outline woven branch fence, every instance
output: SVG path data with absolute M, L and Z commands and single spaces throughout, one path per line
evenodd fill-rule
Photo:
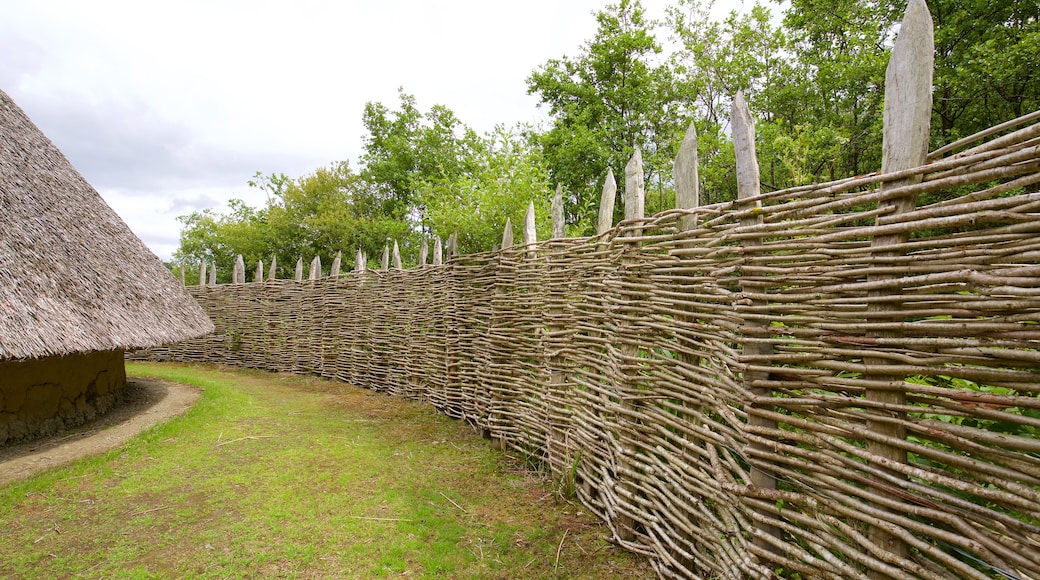
M 965 150 L 963 142 L 932 155 L 932 161 L 847 180 L 742 197 L 734 202 L 630 219 L 596 237 L 525 243 L 412 270 L 390 268 L 312 280 L 188 287 L 216 324 L 214 335 L 138 354 L 155 359 L 220 363 L 321 376 L 429 403 L 452 417 L 466 420 L 514 451 L 537 458 L 608 525 L 619 544 L 650 557 L 661 577 L 801 577 L 1040 578 L 1040 193 L 1040 113 L 994 129 L 995 138 Z M 912 202 L 925 196 L 939 201 L 919 206 Z

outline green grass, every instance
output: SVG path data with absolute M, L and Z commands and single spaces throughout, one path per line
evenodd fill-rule
M 477 578 L 628 578 L 653 576 L 646 562 L 605 542 L 607 531 L 576 504 L 554 501 L 541 476 L 524 470 L 490 446 L 463 423 L 443 417 L 427 406 L 313 378 L 203 366 L 128 364 L 130 375 L 160 378 L 202 388 L 202 397 L 188 413 L 150 430 L 116 450 L 0 488 L 0 578 L 241 578 L 245 577 L 360 578 L 398 576 Z

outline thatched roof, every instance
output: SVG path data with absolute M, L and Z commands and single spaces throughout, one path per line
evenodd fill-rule
M 213 330 L 211 321 L 175 278 L 75 169 L 67 159 L 4 92 L 0 91 L 0 360 L 35 358 L 93 351 L 150 347 L 199 336 Z

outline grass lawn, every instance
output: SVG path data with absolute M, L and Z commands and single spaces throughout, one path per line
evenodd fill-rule
M 130 363 L 127 373 L 202 387 L 203 395 L 187 414 L 148 431 L 116 450 L 0 487 L 0 578 L 239 578 L 246 577 L 361 578 L 396 576 L 471 578 L 652 578 L 648 563 L 607 543 L 608 531 L 577 504 L 556 499 L 547 480 L 494 449 L 464 423 L 441 416 L 428 406 L 314 378 L 208 366 Z

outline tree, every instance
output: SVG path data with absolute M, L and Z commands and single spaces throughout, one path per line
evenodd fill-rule
M 731 102 L 737 91 L 744 91 L 752 105 L 758 105 L 765 87 L 781 83 L 790 75 L 790 65 L 784 57 L 787 41 L 783 31 L 771 23 L 772 15 L 766 7 L 756 2 L 747 13 L 730 12 L 721 22 L 710 17 L 715 0 L 679 0 L 678 4 L 668 8 L 668 24 L 682 47 L 671 56 L 680 92 L 693 97 L 697 123 L 699 158 L 701 164 L 702 202 L 713 203 L 733 199 L 736 194 L 734 153 L 728 135 L 728 121 Z
M 473 157 L 465 163 L 471 170 L 452 179 L 433 179 L 422 184 L 419 199 L 426 209 L 426 216 L 432 232 L 444 239 L 457 232 L 462 253 L 485 252 L 500 243 L 507 218 L 512 221 L 516 241 L 522 240 L 521 230 L 529 203 L 535 203 L 539 239 L 546 239 L 551 231 L 549 199 L 552 191 L 546 166 L 539 150 L 528 141 L 520 130 L 508 131 L 498 126 L 495 131 L 482 138 L 479 147 L 472 149 Z
M 443 105 L 435 105 L 424 114 L 419 111 L 415 97 L 399 89 L 400 106 L 395 112 L 379 102 L 367 102 L 362 118 L 368 134 L 364 137 L 364 152 L 361 158 L 363 166 L 361 175 L 373 188 L 375 194 L 381 200 L 383 215 L 402 218 L 412 213 L 421 223 L 423 213 L 421 205 L 416 203 L 420 184 L 436 180 L 452 180 L 468 169 L 465 164 L 479 139 L 474 131 L 462 123 L 452 111 Z
M 929 4 L 935 25 L 936 59 L 933 129 L 933 145 L 941 145 L 1040 108 L 1040 78 L 1036 73 L 1040 68 L 1040 3 L 1036 0 L 1020 0 L 1012 2 L 993 2 L 985 0 L 931 0 Z
M 297 259 L 302 256 L 306 261 L 318 255 L 326 266 L 337 252 L 342 251 L 350 259 L 358 247 L 371 256 L 378 256 L 385 245 L 397 240 L 407 247 L 414 244 L 415 235 L 406 220 L 385 214 L 376 194 L 345 162 L 338 162 L 297 179 L 291 179 L 282 174 L 258 175 L 249 184 L 268 193 L 267 206 L 256 210 L 238 199 L 230 202 L 231 211 L 223 216 L 209 209 L 178 217 L 183 224 L 180 247 L 175 254 L 176 259 L 193 263 L 203 260 L 217 263 L 220 282 L 230 281 L 230 271 L 237 255 L 241 254 L 249 265 L 261 260 L 269 263 L 272 256 L 277 258 L 279 277 L 291 277 Z
M 563 185 L 569 196 L 565 203 L 569 222 L 576 224 L 580 233 L 594 233 L 602 180 L 608 167 L 619 173 L 638 144 L 642 149 L 647 183 L 669 188 L 671 162 L 685 126 L 681 121 L 682 113 L 671 70 L 667 65 L 653 62 L 662 51 L 653 34 L 654 23 L 646 18 L 644 9 L 638 0 L 622 0 L 596 14 L 598 29 L 595 37 L 585 45 L 577 58 L 552 59 L 537 69 L 527 80 L 529 94 L 537 94 L 553 118 L 553 126 L 538 139 L 554 181 Z

